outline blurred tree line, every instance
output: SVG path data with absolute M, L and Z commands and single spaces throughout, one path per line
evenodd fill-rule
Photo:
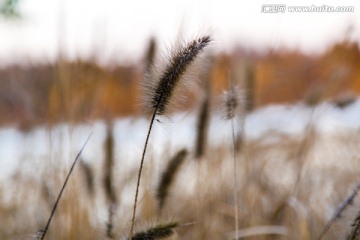
M 108 118 L 140 114 L 144 112 L 139 102 L 141 91 L 141 81 L 153 58 L 155 46 L 153 39 L 149 44 L 149 50 L 143 61 L 137 64 L 110 68 L 102 67 L 92 60 L 86 61 L 80 60 L 72 62 L 62 60 L 61 69 L 58 63 L 18 65 L 8 66 L 0 70 L 0 124 L 4 124 L 16 122 L 26 128 L 35 124 L 54 123 L 61 121 L 86 121 L 91 119 Z M 212 81 L 213 95 L 218 95 L 227 89 L 230 77 L 245 90 L 249 111 L 262 105 L 277 103 L 292 103 L 303 100 L 306 104 L 313 105 L 323 100 L 333 99 L 339 106 L 352 101 L 360 92 L 360 51 L 357 42 L 344 41 L 334 45 L 323 54 L 318 56 L 306 55 L 297 51 L 281 51 L 258 54 L 245 49 L 239 48 L 230 54 L 221 53 L 213 57 L 208 74 L 203 75 Z M 189 94 L 190 99 L 184 107 L 190 107 L 195 104 L 196 92 Z

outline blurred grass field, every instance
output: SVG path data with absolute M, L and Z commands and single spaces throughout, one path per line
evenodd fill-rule
M 76 150 L 70 140 L 74 129 L 83 126 L 94 130 L 97 122 L 101 122 L 102 130 L 94 134 L 98 144 L 90 146 L 88 151 L 97 151 L 96 160 L 89 161 L 83 156 L 70 180 L 50 228 L 47 239 L 126 239 L 130 226 L 133 196 L 137 171 L 137 160 L 140 156 L 141 145 L 130 150 L 122 146 L 127 139 L 116 142 L 127 129 L 114 130 L 112 125 L 124 117 L 144 118 L 145 114 L 139 102 L 141 95 L 140 83 L 150 60 L 153 44 L 150 40 L 148 51 L 142 61 L 134 65 L 118 66 L 101 66 L 94 60 L 80 60 L 72 62 L 60 58 L 56 63 L 7 66 L 0 70 L 0 121 L 3 131 L 15 128 L 24 139 L 39 128 L 45 129 L 49 148 L 41 159 L 28 148 L 19 148 L 20 162 L 19 168 L 0 184 L 0 239 L 32 239 L 45 224 L 72 161 L 80 147 Z M 304 125 L 303 132 L 296 134 L 285 134 L 274 129 L 264 133 L 258 138 L 244 138 L 240 152 L 236 155 L 238 179 L 236 190 L 238 196 L 239 234 L 243 239 L 316 239 L 338 207 L 351 192 L 359 181 L 359 127 L 339 129 L 333 132 L 320 132 L 316 126 L 316 119 L 310 118 Z M 212 56 L 209 71 L 201 76 L 203 81 L 209 81 L 211 88 L 212 111 L 218 113 L 222 110 L 218 100 L 222 92 L 228 88 L 229 77 L 235 80 L 244 92 L 247 116 L 270 104 L 301 104 L 312 110 L 323 102 L 330 102 L 334 108 L 345 109 L 355 103 L 360 92 L 360 50 L 356 42 L 344 41 L 335 44 L 322 55 L 313 56 L 294 51 L 278 51 L 259 53 L 240 48 L 229 54 L 222 53 Z M 160 176 L 170 160 L 182 147 L 175 141 L 151 148 L 160 149 L 160 153 L 150 152 L 147 158 L 142 183 L 136 227 L 136 231 L 142 230 L 161 222 L 176 221 L 179 225 L 170 239 L 233 239 L 235 235 L 233 168 L 233 152 L 230 138 L 222 142 L 210 135 L 205 153 L 200 162 L 194 158 L 194 145 L 186 146 L 189 154 L 178 170 L 163 209 L 159 211 L 159 200 L 156 193 Z M 329 230 L 323 239 L 347 239 L 352 230 L 352 225 L 360 210 L 357 196 Z M 194 87 L 188 94 L 187 102 L 179 109 L 187 113 L 184 118 L 198 114 L 201 87 Z M 158 119 L 157 124 L 171 135 L 167 123 L 172 119 Z M 132 151 L 127 158 L 118 158 L 118 151 Z M 53 134 L 58 127 L 65 126 L 65 134 Z M 30 136 L 25 145 L 36 143 Z M 83 135 L 75 137 L 81 143 Z M 107 234 L 111 223 L 112 235 Z M 217 131 L 228 131 L 225 126 Z M 181 129 L 182 121 L 175 127 Z M 196 136 L 196 126 L 191 131 Z

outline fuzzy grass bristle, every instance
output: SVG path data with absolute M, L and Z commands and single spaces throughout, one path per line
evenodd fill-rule
M 190 66 L 196 59 L 199 54 L 203 52 L 206 46 L 208 46 L 211 41 L 210 36 L 204 36 L 197 39 L 190 42 L 190 43 L 175 50 L 168 62 L 165 66 L 164 70 L 156 80 L 150 79 L 146 84 L 145 88 L 148 96 L 145 104 L 149 106 L 147 108 L 155 110 L 157 115 L 165 115 L 167 111 L 170 100 L 172 98 L 181 78 L 182 78 Z

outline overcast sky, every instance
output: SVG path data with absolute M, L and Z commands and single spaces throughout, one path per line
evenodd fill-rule
M 230 50 L 236 44 L 258 49 L 298 48 L 306 52 L 321 52 L 331 43 L 343 39 L 346 33 L 353 39 L 360 39 L 360 1 L 356 0 L 334 1 L 313 0 L 309 1 L 296 1 L 296 5 L 301 6 L 321 5 L 336 6 L 342 5 L 349 6 L 354 6 L 354 13 L 290 13 L 286 9 L 285 13 L 261 13 L 262 5 L 275 2 L 268 0 L 253 0 L 248 2 L 237 0 L 121 0 L 22 0 L 18 6 L 23 19 L 11 22 L 0 20 L 0 64 L 18 61 L 38 60 L 44 61 L 57 59 L 60 47 L 68 58 L 87 57 L 95 54 L 104 63 L 112 60 L 121 61 L 135 61 L 143 55 L 148 39 L 153 35 L 161 46 L 169 46 L 179 34 L 187 37 L 206 32 L 211 32 L 215 39 L 215 45 L 218 50 Z M 275 4 L 295 5 L 295 1 L 276 0 Z M 353 31 L 346 31 L 351 27 Z

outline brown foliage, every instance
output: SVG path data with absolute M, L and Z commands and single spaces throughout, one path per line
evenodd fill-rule
M 144 75 L 142 64 L 105 68 L 92 61 L 85 62 L 80 60 L 73 62 L 60 61 L 54 64 L 19 66 L 9 66 L 0 70 L 0 110 L 1 114 L 0 124 L 15 122 L 26 128 L 34 124 L 64 121 L 81 121 L 100 118 L 123 116 L 140 112 L 138 101 L 139 95 L 139 84 Z M 209 72 L 213 93 L 217 95 L 226 89 L 229 71 L 235 73 L 236 79 L 244 89 L 248 89 L 247 94 L 250 100 L 248 109 L 271 103 L 297 102 L 304 99 L 309 104 L 314 104 L 325 99 L 336 97 L 345 93 L 360 94 L 360 54 L 359 46 L 353 42 L 344 41 L 336 44 L 323 54 L 318 56 L 307 55 L 296 51 L 281 51 L 264 54 L 251 53 L 243 49 L 237 50 L 228 55 L 221 53 L 214 57 Z M 195 106 L 192 102 L 185 106 Z

